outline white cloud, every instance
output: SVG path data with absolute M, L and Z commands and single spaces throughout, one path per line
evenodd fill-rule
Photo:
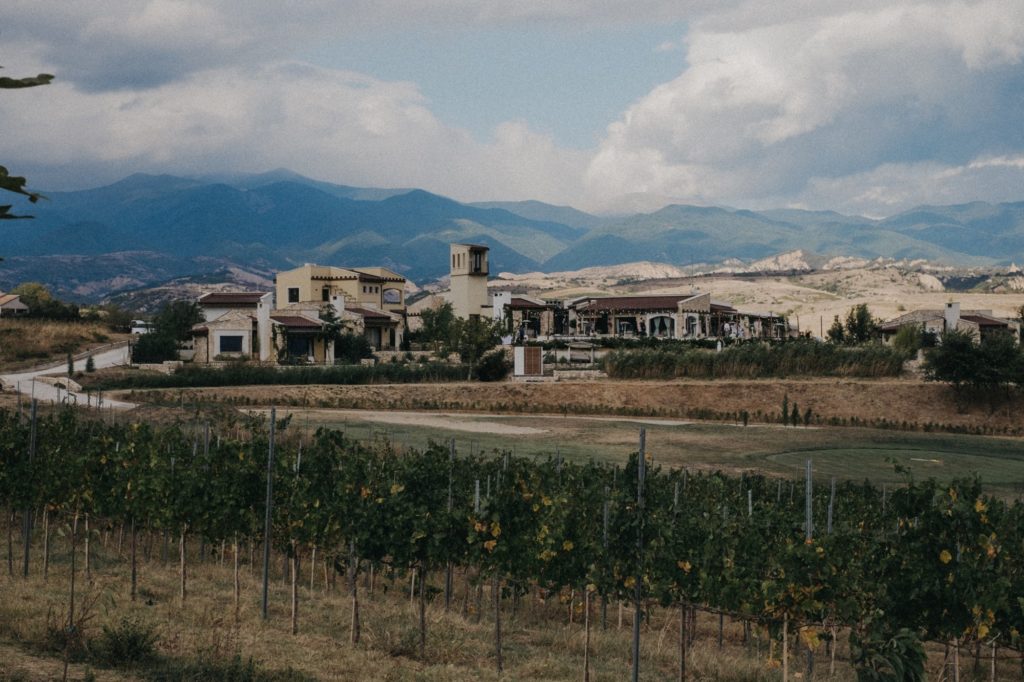
M 688 67 L 677 79 L 661 85 L 633 105 L 618 122 L 612 124 L 587 173 L 592 196 L 648 191 L 687 200 L 750 205 L 797 194 L 809 178 L 855 176 L 895 164 L 905 169 L 928 166 L 912 163 L 914 156 L 931 153 L 968 158 L 993 151 L 977 128 L 993 123 L 974 116 L 988 106 L 985 116 L 1003 117 L 996 124 L 1019 127 L 1021 110 L 1008 110 L 998 101 L 1002 82 L 1019 75 L 1024 42 L 1024 4 L 1016 0 L 995 0 L 974 3 L 936 2 L 859 4 L 851 11 L 848 4 L 793 2 L 769 11 L 750 4 L 728 14 L 739 28 L 728 29 L 723 17 L 708 17 L 688 34 Z M 920 136 L 929 131 L 935 137 L 930 150 Z
M 1021 189 L 1024 185 L 1024 155 L 1008 157 L 979 157 L 961 165 L 948 165 L 931 161 L 907 164 L 885 164 L 869 171 L 836 178 L 812 178 L 800 198 L 793 205 L 814 206 L 829 206 L 841 211 L 883 217 L 923 204 L 950 204 L 967 203 L 981 198 L 996 202 L 1021 201 Z
M 1024 79 L 1024 2 L 1017 0 L 783 0 L 766 4 L 763 0 L 534 0 L 501 3 L 473 0 L 312 0 L 284 5 L 276 0 L 10 0 L 5 12 L 1 60 L 12 76 L 47 71 L 61 76 L 54 85 L 0 97 L 0 116 L 11 133 L 0 137 L 0 159 L 44 182 L 85 185 L 70 178 L 96 175 L 96 184 L 136 171 L 200 172 L 259 171 L 281 166 L 333 181 L 364 185 L 419 186 L 463 199 L 532 198 L 596 208 L 612 207 L 617 196 L 645 192 L 682 201 L 756 207 L 794 203 L 881 213 L 922 201 L 1017 198 L 1024 147 L 1024 104 L 1019 95 Z M 688 21 L 684 40 L 636 49 L 682 51 L 680 76 L 653 89 L 610 124 L 600 147 L 590 154 L 567 150 L 523 121 L 505 122 L 485 141 L 439 120 L 417 86 L 304 64 L 294 56 L 319 41 L 388 30 L 462 30 L 529 25 L 582 26 Z
M 20 135 L 0 139 L 0 155 L 14 167 L 86 169 L 107 181 L 135 171 L 203 173 L 234 170 L 255 172 L 282 166 L 317 177 L 372 186 L 416 186 L 467 200 L 481 197 L 561 199 L 581 193 L 579 182 L 587 158 L 558 148 L 551 139 L 531 131 L 524 122 L 500 125 L 492 142 L 480 143 L 466 132 L 446 126 L 431 113 L 418 89 L 412 83 L 384 82 L 364 75 L 284 61 L 251 69 L 227 68 L 199 72 L 186 79 L 137 92 L 115 91 L 82 93 L 66 83 L 22 92 L 27 96 L 0 99 L 0 117 Z M 37 187 L 57 178 L 43 172 L 34 180 Z

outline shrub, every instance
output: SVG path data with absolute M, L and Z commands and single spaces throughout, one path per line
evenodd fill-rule
M 335 342 L 335 362 L 342 364 L 359 364 L 360 360 L 369 358 L 373 356 L 373 351 L 371 345 L 365 336 L 349 333 L 339 335 Z
M 892 345 L 897 350 L 909 356 L 915 354 L 923 345 L 922 330 L 918 327 L 914 325 L 905 325 L 899 329 L 893 339 Z
M 102 632 L 94 644 L 94 652 L 98 661 L 105 665 L 117 667 L 129 667 L 149 662 L 156 658 L 156 644 L 158 637 L 153 627 L 138 620 L 123 618 L 117 626 L 103 626 Z
M 494 350 L 484 355 L 476 366 L 475 371 L 476 378 L 481 381 L 489 382 L 494 381 L 500 381 L 506 378 L 512 366 L 503 350 Z
M 176 340 L 168 335 L 151 333 L 140 336 L 133 346 L 131 355 L 133 363 L 158 363 L 168 360 L 176 360 L 178 356 L 178 345 Z

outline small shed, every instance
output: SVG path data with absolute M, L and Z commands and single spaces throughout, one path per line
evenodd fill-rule
M 543 376 L 543 349 L 539 346 L 516 346 L 514 349 L 514 376 Z

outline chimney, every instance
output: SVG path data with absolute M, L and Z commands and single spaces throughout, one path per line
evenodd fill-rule
M 960 319 L 960 302 L 947 302 L 944 315 L 944 331 L 956 330 Z
M 343 294 L 332 294 L 330 297 L 330 302 L 335 311 L 336 315 L 341 318 L 345 310 L 345 298 Z

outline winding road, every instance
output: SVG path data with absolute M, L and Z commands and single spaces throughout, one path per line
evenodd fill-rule
M 19 391 L 24 395 L 33 397 L 40 402 L 58 403 L 69 399 L 83 406 L 87 400 L 83 393 L 69 392 L 61 387 L 39 380 L 42 377 L 66 377 L 67 367 L 66 363 L 52 364 L 18 373 L 0 374 L 0 381 L 11 390 Z M 91 354 L 96 369 L 127 365 L 129 361 L 128 342 Z M 101 407 L 125 410 L 136 407 L 135 403 L 104 399 Z M 74 361 L 75 370 L 84 371 L 88 355 L 83 355 Z

